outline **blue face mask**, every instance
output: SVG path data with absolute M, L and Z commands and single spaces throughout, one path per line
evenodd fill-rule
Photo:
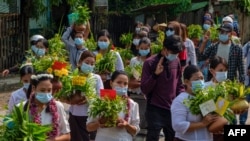
M 85 63 L 84 62 L 81 66 L 81 70 L 84 74 L 88 74 L 93 72 L 94 66 L 89 65 Z
M 223 72 L 216 72 L 216 74 L 215 79 L 219 82 L 225 81 L 227 78 L 227 71 Z
M 117 94 L 121 96 L 127 95 L 127 92 L 128 88 L 126 87 L 122 87 L 116 86 L 115 89 Z
M 203 24 L 203 28 L 204 30 L 208 30 L 211 26 L 212 25 L 207 24 Z
M 166 57 L 166 59 L 170 60 L 168 61 L 172 61 L 176 59 L 177 59 L 178 55 L 179 54 L 168 54 Z
M 227 34 L 219 34 L 219 39 L 221 42 L 225 42 L 229 40 L 229 38 Z
M 109 42 L 99 41 L 98 40 L 98 45 L 100 49 L 107 49 L 109 45 Z
M 44 56 L 45 54 L 45 49 L 42 49 L 38 48 L 34 45 L 32 45 L 31 48 L 34 53 L 38 56 Z
M 23 83 L 23 89 L 24 87 L 27 91 L 30 85 L 30 83 Z
M 202 89 L 206 86 L 205 85 L 204 80 L 199 80 L 195 81 L 192 81 L 191 84 L 193 93 L 194 92 L 197 90 Z
M 175 31 L 174 30 L 170 31 L 172 30 L 168 30 L 167 29 L 166 34 L 167 37 L 175 34 Z
M 84 44 L 84 40 L 81 38 L 75 38 L 74 41 L 75 44 L 79 46 Z
M 37 94 L 36 92 L 35 98 L 40 102 L 44 104 L 48 103 L 52 98 L 53 98 L 51 93 L 46 93 L 38 92 Z
M 142 56 L 146 56 L 150 53 L 150 49 L 145 50 L 139 49 L 139 54 Z

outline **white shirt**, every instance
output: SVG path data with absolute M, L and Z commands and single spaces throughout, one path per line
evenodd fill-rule
M 212 133 L 210 133 L 206 127 L 197 129 L 193 131 L 189 132 L 187 132 L 188 129 L 192 121 L 193 122 L 199 122 L 202 120 L 202 116 L 200 115 L 193 115 L 190 111 L 187 106 L 183 104 L 183 101 L 189 97 L 191 95 L 185 92 L 182 92 L 174 99 L 172 104 L 171 107 L 172 126 L 175 132 L 175 137 L 187 141 L 213 141 L 213 138 Z
M 62 103 L 58 101 L 56 101 L 56 106 L 58 111 L 59 117 L 59 131 L 60 135 L 65 134 L 70 132 L 70 129 L 69 124 L 67 120 L 65 110 L 64 112 L 64 107 Z M 45 111 L 46 107 L 41 113 L 41 124 L 44 125 L 48 125 L 53 124 L 52 121 L 52 117 L 51 113 L 48 113 Z
M 131 141 L 133 140 L 133 136 L 127 132 L 128 131 L 124 128 L 112 127 L 110 128 L 99 128 L 98 127 L 96 136 L 95 141 Z M 138 133 L 140 129 L 139 125 L 140 121 L 139 114 L 139 109 L 138 104 L 131 99 L 129 100 L 130 106 L 131 108 L 129 112 L 129 116 L 128 123 L 136 127 L 136 134 Z M 87 125 L 89 123 L 97 120 L 97 118 L 89 117 L 88 117 L 87 121 Z M 119 115 L 120 118 L 124 118 L 125 116 L 125 115 L 122 111 Z
M 225 59 L 226 59 L 227 63 L 229 59 L 229 55 L 231 44 L 232 43 L 228 44 L 221 44 L 221 42 L 218 46 L 217 52 L 217 56 L 219 56 Z
M 197 60 L 196 56 L 195 47 L 193 41 L 188 38 L 187 38 L 185 42 L 184 43 L 184 44 L 187 49 L 187 57 L 188 55 L 187 61 L 187 65 L 190 61 L 192 65 L 197 65 L 197 61 L 195 60 Z
M 75 116 L 88 116 L 88 103 L 81 105 L 71 105 L 69 109 L 70 113 Z M 104 88 L 103 83 L 100 76 L 96 74 L 93 74 L 93 76 L 96 81 L 96 91 L 99 96 L 100 92 L 100 89 L 103 89 Z
M 14 107 L 14 105 L 16 105 L 22 101 L 26 101 L 27 100 L 26 93 L 23 88 L 24 87 L 20 88 L 12 93 L 8 103 L 8 113 L 11 113 Z

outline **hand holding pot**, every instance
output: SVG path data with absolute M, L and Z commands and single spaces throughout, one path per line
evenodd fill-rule
M 213 122 L 215 121 L 216 117 L 216 116 L 211 114 L 207 114 L 207 115 L 203 117 L 202 122 L 205 126 L 207 126 Z
M 124 128 L 128 125 L 128 122 L 121 118 L 120 117 L 117 121 L 117 127 Z

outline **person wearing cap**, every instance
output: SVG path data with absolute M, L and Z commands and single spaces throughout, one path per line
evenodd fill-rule
M 235 21 L 235 17 L 234 14 L 229 14 L 228 16 L 232 18 L 233 20 L 233 29 L 239 38 L 240 34 L 239 25 L 237 21 L 236 19 Z
M 33 35 L 30 39 L 30 43 L 32 52 L 36 57 L 40 57 L 44 55 L 45 55 L 48 50 L 49 45 L 47 39 L 46 39 L 41 35 Z M 19 63 L 8 69 L 6 69 L 2 72 L 2 76 L 6 76 L 10 73 L 17 73 L 19 71 L 20 65 L 21 64 L 27 63 L 26 62 L 26 61 L 29 57 L 30 56 L 32 55 L 30 54 L 26 54 L 21 60 Z
M 231 80 L 233 80 L 237 79 L 241 82 L 244 83 L 245 77 L 243 54 L 243 51 L 240 45 L 238 44 L 234 44 L 231 40 L 231 39 L 233 28 L 231 24 L 229 24 L 227 23 L 222 25 L 218 28 L 219 32 L 219 41 L 216 43 L 212 44 L 207 48 L 205 50 L 204 46 L 198 49 L 197 54 L 201 57 L 205 59 L 207 59 L 211 58 L 216 55 L 226 59 L 226 60 L 228 63 L 228 74 L 227 78 Z M 208 40 L 210 38 L 205 38 L 205 40 Z M 237 75 L 238 73 L 238 77 Z

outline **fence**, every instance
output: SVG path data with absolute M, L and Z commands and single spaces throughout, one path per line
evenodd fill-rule
M 20 14 L 0 14 L 0 71 L 1 71 L 6 68 L 9 68 L 13 66 L 19 62 L 22 58 L 27 48 L 26 40 L 27 36 L 27 32 L 25 32 L 23 24 L 24 23 L 22 18 Z

